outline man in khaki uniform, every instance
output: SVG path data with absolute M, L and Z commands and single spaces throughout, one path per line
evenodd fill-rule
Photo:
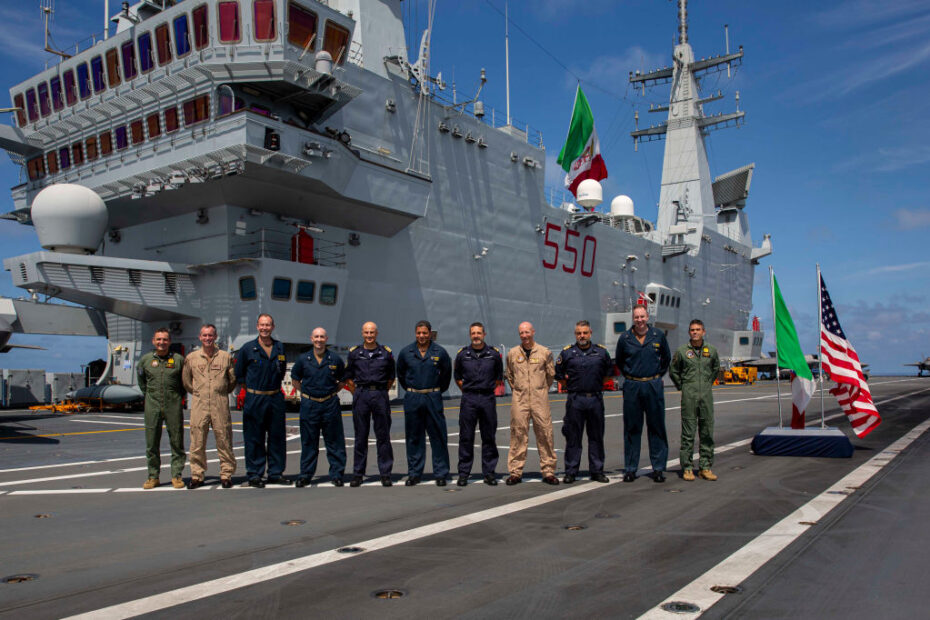
M 508 350 L 505 368 L 505 378 L 512 388 L 511 437 L 508 461 L 509 477 L 505 483 L 511 486 L 521 482 L 528 444 L 529 421 L 532 417 L 539 455 L 541 472 L 545 483 L 557 486 L 558 480 L 554 474 L 557 461 L 553 445 L 553 434 L 548 394 L 555 377 L 554 361 L 550 350 L 534 341 L 535 331 L 531 323 L 525 322 L 517 326 L 521 345 Z
M 203 480 L 206 469 L 206 437 L 212 424 L 220 462 L 221 487 L 229 489 L 232 485 L 231 479 L 237 467 L 232 448 L 232 430 L 228 395 L 234 390 L 236 383 L 231 354 L 216 347 L 217 330 L 213 324 L 207 324 L 201 328 L 199 336 L 202 347 L 187 356 L 183 366 L 182 379 L 185 390 L 191 394 L 190 440 L 190 457 L 191 477 L 189 488 L 195 489 L 203 485 Z

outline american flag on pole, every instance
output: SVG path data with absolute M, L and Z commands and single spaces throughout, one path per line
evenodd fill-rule
M 821 315 L 821 337 L 820 342 L 822 367 L 838 385 L 829 392 L 835 396 L 850 422 L 853 430 L 859 438 L 866 436 L 880 424 L 881 418 L 875 407 L 856 352 L 843 331 L 822 277 L 820 275 Z

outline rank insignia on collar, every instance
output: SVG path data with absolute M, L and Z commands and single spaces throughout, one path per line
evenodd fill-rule
M 658 349 L 660 348 L 660 344 L 657 342 L 655 343 L 653 343 L 654 348 Z
M 280 361 L 285 361 L 285 355 L 278 355 L 277 358 Z
M 432 356 L 432 358 L 431 359 L 438 362 L 440 358 L 437 356 Z

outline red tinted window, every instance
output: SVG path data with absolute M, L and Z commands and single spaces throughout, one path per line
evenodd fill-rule
M 51 113 L 51 109 L 49 99 L 49 89 L 47 83 L 43 82 L 38 87 L 38 92 L 40 111 L 42 116 L 45 117 Z
M 312 50 L 318 47 L 318 43 L 315 39 L 317 24 L 317 18 L 316 14 L 301 6 L 292 1 L 288 5 L 288 41 L 303 49 L 307 49 Z M 310 43 L 313 38 L 313 44 Z
M 20 127 L 24 127 L 27 123 L 26 115 L 25 111 L 24 98 L 22 94 L 18 94 L 14 96 L 14 107 L 16 108 L 16 112 L 17 122 Z
M 239 10 L 239 5 L 238 1 L 227 1 L 218 2 L 219 21 L 220 27 L 219 37 L 221 43 L 232 43 L 240 41 L 241 37 L 240 31 Z
M 165 129 L 166 133 L 170 133 L 179 129 L 178 111 L 176 107 L 172 107 L 165 110 Z
M 75 104 L 77 100 L 75 77 L 73 70 L 70 69 L 65 71 L 63 75 L 64 83 L 64 92 L 66 103 L 70 106 Z M 86 72 L 86 65 L 82 65 L 85 67 L 85 74 Z
M 274 5 L 274 0 L 253 0 L 253 14 L 254 36 L 256 41 L 267 41 L 274 40 L 276 36 Z
M 112 134 L 109 130 L 100 135 L 100 144 L 101 152 L 104 156 L 109 154 L 113 152 Z
M 130 125 L 131 139 L 133 145 L 143 143 L 145 138 L 144 133 L 144 128 L 142 119 L 133 120 Z
M 183 106 L 185 127 L 207 120 L 209 117 L 209 97 L 206 95 L 184 102 Z
M 53 151 L 46 154 L 46 158 L 48 167 L 49 174 L 55 174 L 59 171 L 57 157 L 55 152 Z
M 79 141 L 73 144 L 71 148 L 72 154 L 72 158 L 74 166 L 78 166 L 84 163 L 84 158 L 83 143 Z
M 56 77 L 50 79 L 50 93 L 52 106 L 55 111 L 61 110 L 64 106 L 62 94 L 61 79 Z
M 203 4 L 192 11 L 194 44 L 196 51 L 205 48 L 209 43 L 208 21 L 207 6 Z
M 128 81 L 134 79 L 137 74 L 134 42 L 131 40 L 121 45 L 123 68 L 123 78 Z
M 159 115 L 156 113 L 147 117 L 146 121 L 148 133 L 150 139 L 159 136 L 161 132 Z
M 105 54 L 106 67 L 108 84 L 111 89 L 121 83 L 119 72 L 119 63 L 118 54 L 116 49 L 110 49 Z
M 86 157 L 88 161 L 92 161 L 98 158 L 97 137 L 89 137 L 85 142 Z
M 35 180 L 43 178 L 46 174 L 45 169 L 45 159 L 41 156 L 28 160 L 27 165 L 28 175 L 30 180 Z
M 349 31 L 346 29 L 332 22 L 327 22 L 325 27 L 323 49 L 330 53 L 334 61 L 343 64 L 346 56 L 346 47 L 349 37 Z
M 163 24 L 155 29 L 156 41 L 156 51 L 159 65 L 163 65 L 171 61 L 172 57 L 171 54 L 169 28 L 167 24 Z

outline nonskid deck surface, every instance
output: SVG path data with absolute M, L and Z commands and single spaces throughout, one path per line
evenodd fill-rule
M 369 458 L 369 482 L 359 489 L 329 486 L 322 449 L 314 488 L 219 489 L 217 462 L 211 461 L 206 486 L 196 491 L 141 490 L 145 470 L 141 414 L 116 413 L 53 417 L 14 411 L 0 414 L 0 496 L 5 532 L 0 547 L 2 575 L 37 574 L 36 580 L 0 585 L 0 615 L 57 618 L 133 602 L 113 614 L 279 617 L 301 616 L 382 617 L 593 616 L 639 617 L 688 585 L 910 433 L 912 443 L 892 455 L 878 471 L 809 528 L 774 551 L 755 573 L 740 580 L 744 591 L 724 596 L 706 615 L 821 617 L 835 609 L 853 617 L 865 617 L 875 601 L 885 600 L 884 613 L 913 616 L 922 608 L 915 596 L 884 599 L 876 593 L 895 586 L 928 552 L 918 527 L 930 504 L 917 496 L 922 466 L 930 457 L 925 434 L 910 431 L 927 420 L 930 381 L 910 378 L 875 378 L 871 388 L 885 422 L 869 438 L 852 440 L 857 449 L 852 459 L 768 458 L 750 455 L 748 442 L 757 431 L 778 421 L 774 384 L 716 388 L 717 482 L 686 482 L 678 478 L 679 394 L 666 390 L 670 457 L 668 482 L 656 485 L 649 478 L 645 438 L 639 479 L 632 484 L 621 483 L 621 395 L 606 394 L 608 485 L 587 482 L 584 455 L 580 482 L 570 485 L 482 485 L 477 467 L 467 488 L 434 486 L 429 473 L 422 485 L 410 489 L 401 484 L 406 468 L 401 407 L 394 407 L 395 487 L 383 489 L 376 479 L 373 441 Z M 498 413 L 499 474 L 505 477 L 510 404 L 501 398 Z M 299 455 L 296 414 L 289 414 L 288 476 L 297 474 Z M 457 457 L 457 400 L 446 404 L 453 474 Z M 556 447 L 561 450 L 564 396 L 552 394 Z M 828 423 L 849 429 L 830 395 L 826 397 Z M 526 482 L 539 482 L 537 452 L 528 451 Z M 371 593 L 391 589 L 404 593 L 401 598 L 378 600 Z M 351 418 L 344 417 L 351 464 Z M 241 432 L 234 437 L 242 473 Z M 864 568 L 837 576 L 835 566 Z M 362 547 L 359 554 L 335 552 L 346 546 Z

